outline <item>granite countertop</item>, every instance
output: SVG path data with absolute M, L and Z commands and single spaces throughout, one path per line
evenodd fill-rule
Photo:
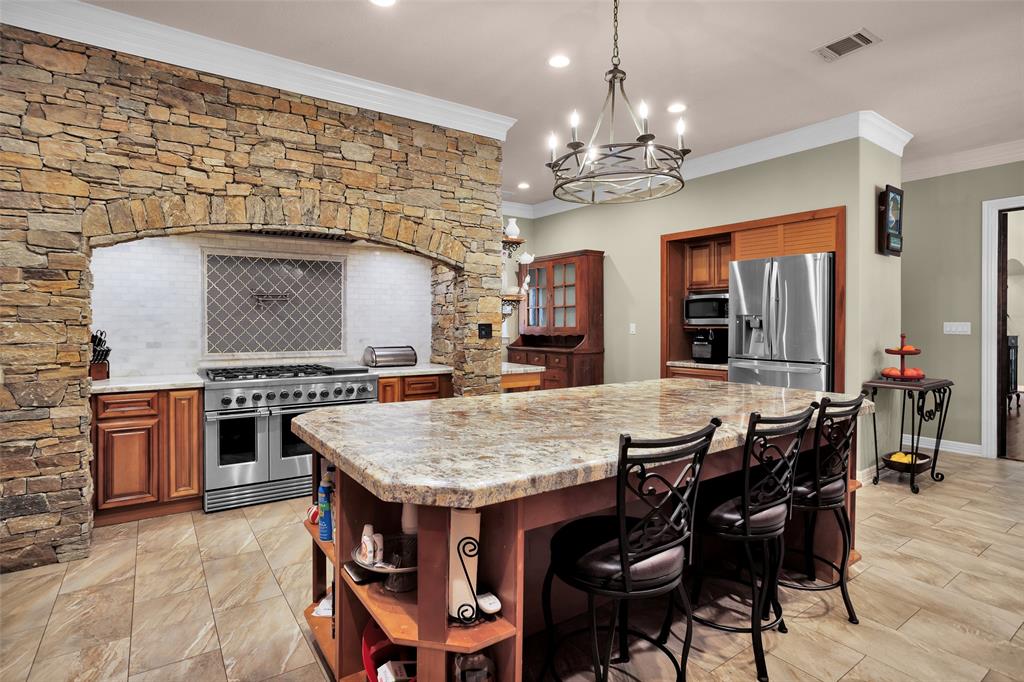
M 302 414 L 292 421 L 294 432 L 372 493 L 384 501 L 466 508 L 474 508 L 607 478 L 615 475 L 619 433 L 630 433 L 638 438 L 660 438 L 696 431 L 717 415 L 723 422 L 711 447 L 712 453 L 743 445 L 748 414 L 756 409 L 766 415 L 794 414 L 825 393 L 697 379 L 673 378 L 545 391 L 495 394 L 441 400 L 329 407 Z M 873 412 L 873 405 L 866 401 L 862 414 Z
M 200 388 L 204 387 L 204 380 L 196 373 L 181 373 L 183 374 L 150 375 L 115 377 L 104 380 L 93 380 L 91 394 L 118 393 L 122 392 Z
M 544 366 L 525 364 L 520 363 L 502 362 L 501 373 L 503 375 L 528 374 L 533 373 L 542 373 L 547 370 Z
M 454 371 L 451 366 L 429 363 L 421 363 L 411 366 L 389 367 L 372 367 L 368 368 L 370 373 L 376 374 L 382 378 L 405 376 L 440 374 L 450 374 Z
M 703 363 L 694 361 L 679 360 L 677 361 L 667 361 L 666 365 L 670 367 L 703 369 L 716 370 L 728 370 L 728 364 Z

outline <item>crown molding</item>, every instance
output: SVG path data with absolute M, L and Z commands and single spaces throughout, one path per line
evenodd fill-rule
M 504 217 L 514 217 L 528 219 L 536 218 L 535 214 L 534 205 L 517 202 L 506 201 L 502 201 L 502 213 Z
M 963 151 L 904 162 L 902 172 L 903 182 L 907 182 L 1017 162 L 1024 161 L 1024 138 L 1003 143 Z
M 711 175 L 852 139 L 861 138 L 869 141 L 897 156 L 902 156 L 904 147 L 914 135 L 873 111 L 858 111 L 716 152 L 688 159 L 684 166 L 684 180 L 690 180 Z M 533 217 L 539 218 L 584 207 L 585 205 L 551 199 L 532 205 Z
M 472 133 L 503 141 L 516 119 L 468 106 L 287 59 L 73 0 L 3 0 L 4 23 L 158 61 L 419 121 Z

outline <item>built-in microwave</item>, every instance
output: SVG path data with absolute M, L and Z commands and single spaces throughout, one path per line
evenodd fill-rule
M 729 294 L 724 293 L 690 293 L 684 301 L 684 321 L 686 325 L 701 326 L 727 326 L 729 322 Z

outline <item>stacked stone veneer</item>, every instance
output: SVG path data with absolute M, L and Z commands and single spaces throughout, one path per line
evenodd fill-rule
M 456 391 L 465 395 L 497 391 L 500 380 L 500 142 L 488 138 L 169 65 L 3 25 L 0 103 L 0 487 L 0 566 L 6 570 L 86 555 L 92 526 L 89 425 L 90 249 L 144 237 L 203 231 L 270 231 L 294 234 L 329 233 L 389 244 L 433 259 L 433 361 L 453 365 Z M 477 324 L 492 323 L 494 338 L 478 339 Z

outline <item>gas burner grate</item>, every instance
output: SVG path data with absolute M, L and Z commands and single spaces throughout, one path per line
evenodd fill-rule
M 328 376 L 341 373 L 353 373 L 359 370 L 355 368 L 339 370 L 328 366 L 316 364 L 302 364 L 296 365 L 238 367 L 207 369 L 207 376 L 212 381 L 224 381 L 281 378 Z

